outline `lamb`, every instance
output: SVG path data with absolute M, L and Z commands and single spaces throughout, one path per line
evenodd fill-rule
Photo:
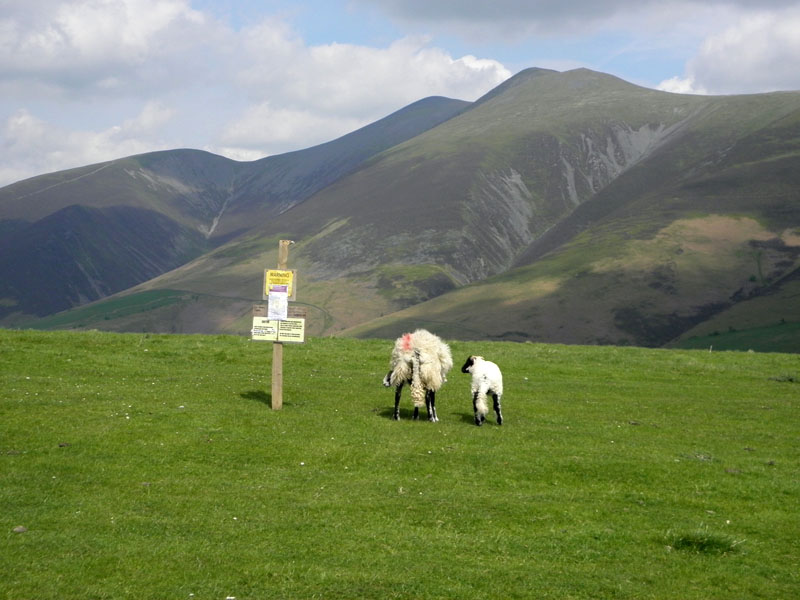
M 425 403 L 429 421 L 434 422 L 438 421 L 435 405 L 435 394 L 446 381 L 446 375 L 453 365 L 450 347 L 437 336 L 424 329 L 418 329 L 411 333 L 406 333 L 396 340 L 390 360 L 390 369 L 383 380 L 383 386 L 395 388 L 394 420 L 399 420 L 399 405 L 402 387 L 408 383 L 414 406 L 413 420 L 419 419 L 419 408 Z
M 502 374 L 498 365 L 481 357 L 482 356 L 469 356 L 460 370 L 464 373 L 471 373 L 472 377 L 471 386 L 475 422 L 476 426 L 481 426 L 485 419 L 488 409 L 486 401 L 487 394 L 491 394 L 497 419 L 497 424 L 502 426 L 503 420 L 501 410 L 501 400 L 503 392 Z

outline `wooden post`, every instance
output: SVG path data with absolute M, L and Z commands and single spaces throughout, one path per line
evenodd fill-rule
M 273 342 L 272 376 L 271 391 L 271 408 L 274 410 L 279 410 L 282 408 L 283 374 L 282 366 L 283 358 L 283 346 L 282 342 Z
M 272 378 L 271 389 L 271 406 L 273 410 L 279 410 L 282 408 L 283 400 L 282 396 L 283 392 L 283 342 L 273 342 Z M 289 246 L 295 242 L 288 240 L 280 240 L 279 244 L 278 261 L 277 269 L 283 270 L 287 269 Z

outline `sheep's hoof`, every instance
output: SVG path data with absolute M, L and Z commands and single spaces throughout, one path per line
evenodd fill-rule
M 393 416 L 393 420 L 397 420 L 396 421 L 400 420 L 400 418 L 399 414 L 395 413 Z
M 476 417 L 475 422 L 476 426 L 481 426 L 483 422 L 481 419 L 477 418 Z

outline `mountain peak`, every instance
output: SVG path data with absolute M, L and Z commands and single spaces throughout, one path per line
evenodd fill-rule
M 491 99 L 503 94 L 509 90 L 518 86 L 526 84 L 532 80 L 546 75 L 560 73 L 553 70 L 534 67 L 522 70 L 493 89 L 477 100 L 473 105 L 473 107 L 486 102 Z

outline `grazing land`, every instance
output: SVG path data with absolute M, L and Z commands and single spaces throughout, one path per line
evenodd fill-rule
M 285 345 L 283 410 L 271 410 L 271 345 L 234 336 L 166 335 L 0 330 L 0 598 L 73 599 L 427 598 L 680 599 L 797 597 L 800 590 L 800 437 L 800 360 L 793 354 L 452 341 L 455 366 L 436 399 L 440 422 L 412 421 L 408 389 L 403 396 L 400 421 L 392 421 L 394 391 L 381 387 L 393 340 L 312 338 L 302 345 Z M 502 428 L 489 416 L 483 427 L 474 427 L 468 377 L 458 370 L 468 354 L 480 354 L 502 366 L 505 382 Z

